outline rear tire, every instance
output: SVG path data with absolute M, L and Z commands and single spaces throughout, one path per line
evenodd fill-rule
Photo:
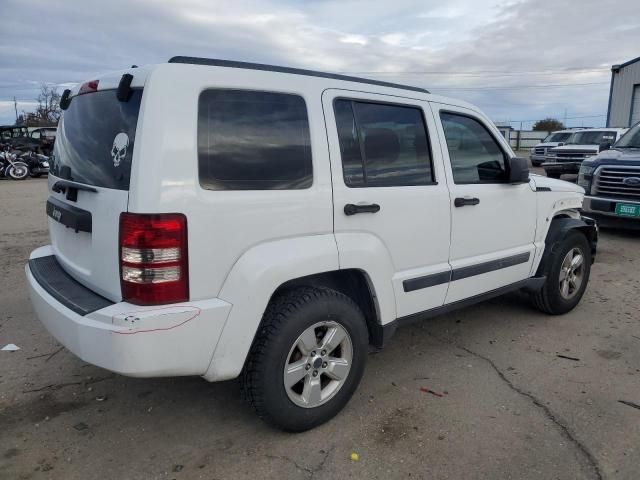
M 283 430 L 297 432 L 308 430 L 327 421 L 336 415 L 348 402 L 362 378 L 368 353 L 368 332 L 364 315 L 353 300 L 341 293 L 327 288 L 300 287 L 279 295 L 271 301 L 266 310 L 243 371 L 242 380 L 244 393 L 260 418 Z
M 541 290 L 533 294 L 534 305 L 542 312 L 553 315 L 559 315 L 571 311 L 580 301 L 588 284 L 592 259 L 590 245 L 584 234 L 579 231 L 571 231 L 552 252 L 542 274 L 546 276 L 546 282 Z

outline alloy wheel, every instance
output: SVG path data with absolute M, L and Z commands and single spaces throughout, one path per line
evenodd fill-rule
M 294 343 L 289 352 L 283 374 L 284 385 L 289 399 L 295 404 L 304 408 L 312 408 L 320 406 L 330 400 L 340 389 L 344 384 L 351 368 L 353 357 L 353 348 L 351 339 L 346 329 L 337 322 L 327 321 L 317 323 L 304 330 Z
M 559 277 L 559 287 L 561 296 L 565 299 L 568 300 L 574 297 L 580 289 L 583 281 L 584 273 L 584 256 L 580 248 L 572 248 L 566 255 L 562 262 Z

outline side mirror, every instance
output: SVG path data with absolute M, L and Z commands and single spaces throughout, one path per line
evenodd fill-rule
M 560 142 L 559 141 L 558 146 L 564 146 L 565 145 L 564 142 Z
M 514 184 L 520 184 L 529 182 L 529 164 L 527 159 L 519 157 L 514 157 L 507 160 L 508 162 L 508 179 L 509 183 Z
M 601 143 L 599 146 L 598 152 L 602 152 L 602 151 L 610 149 L 611 145 L 611 143 L 609 142 L 604 142 L 606 143 Z

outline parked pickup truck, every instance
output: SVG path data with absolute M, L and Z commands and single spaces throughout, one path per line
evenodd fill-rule
M 580 215 L 584 192 L 579 185 L 529 174 L 528 159 L 516 158 L 503 136 L 479 109 L 463 101 L 433 95 L 420 88 L 306 70 L 211 59 L 176 57 L 168 63 L 107 74 L 64 92 L 46 205 L 51 243 L 32 252 L 26 270 L 34 311 L 56 339 L 85 361 L 122 374 L 140 377 L 198 375 L 212 382 L 240 377 L 246 397 L 260 417 L 285 430 L 307 430 L 335 416 L 351 397 L 363 376 L 370 344 L 382 348 L 398 326 L 460 308 L 513 290 L 525 290 L 540 311 L 555 316 L 572 310 L 584 295 L 596 250 L 597 228 L 594 221 Z
M 553 132 L 544 138 L 542 142 L 534 146 L 531 150 L 530 159 L 533 166 L 539 166 L 544 162 L 548 150 L 563 145 L 571 136 L 571 135 L 577 131 L 576 129 L 568 129 L 566 130 L 561 130 Z
M 602 151 L 599 155 L 583 162 L 579 172 L 578 184 L 585 188 L 586 194 L 584 201 L 583 210 L 593 217 L 597 218 L 599 223 L 604 226 L 627 226 L 633 228 L 640 228 L 640 122 L 629 130 L 611 149 Z
M 553 178 L 559 178 L 563 174 L 577 174 L 583 161 L 588 158 L 597 155 L 602 149 L 607 149 L 617 141 L 628 129 L 622 128 L 604 128 L 599 129 L 587 129 L 576 132 L 570 137 L 564 145 L 549 150 L 545 157 L 545 161 L 542 165 L 548 177 Z

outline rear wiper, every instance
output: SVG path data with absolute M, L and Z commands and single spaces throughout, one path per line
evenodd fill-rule
M 52 190 L 57 193 L 66 193 L 66 199 L 72 201 L 77 201 L 77 194 L 78 190 L 80 190 L 95 193 L 99 192 L 95 188 L 70 180 L 66 180 L 58 180 L 52 185 Z

